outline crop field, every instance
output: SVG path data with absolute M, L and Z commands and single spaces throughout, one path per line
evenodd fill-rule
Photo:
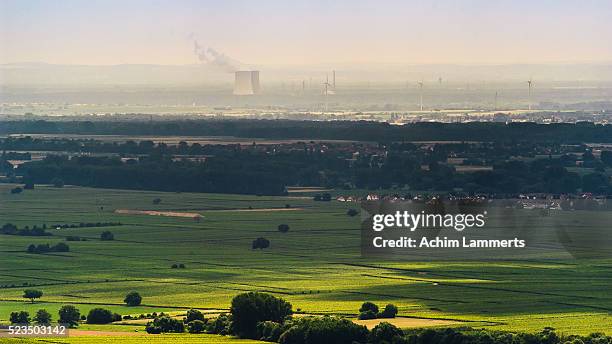
M 56 317 L 61 305 L 74 304 L 84 315 L 93 307 L 103 307 L 124 315 L 136 315 L 162 311 L 177 314 L 193 307 L 215 314 L 228 310 L 231 299 L 237 294 L 248 291 L 268 292 L 288 300 L 300 314 L 331 314 L 355 317 L 362 302 L 372 301 L 382 306 L 390 302 L 398 306 L 400 326 L 458 326 L 535 332 L 549 325 L 566 334 L 612 333 L 612 260 L 550 261 L 543 259 L 495 262 L 412 262 L 367 259 L 360 256 L 360 218 L 345 215 L 349 208 L 360 208 L 356 203 L 316 202 L 298 192 L 285 197 L 152 192 L 72 187 L 57 188 L 40 186 L 16 195 L 9 192 L 13 185 L 0 184 L 0 224 L 12 223 L 20 227 L 46 224 L 53 236 L 39 237 L 0 235 L 0 322 L 6 323 L 12 311 L 27 310 L 31 314 L 44 307 Z M 64 242 L 66 236 L 78 236 L 88 241 L 69 241 L 70 251 L 64 253 L 26 254 L 27 245 Z M 181 342 L 240 343 L 254 342 L 215 336 L 186 335 L 180 335 Z M 55 338 L 56 343 L 111 343 L 116 337 L 87 337 Z M 82 222 L 121 222 L 120 226 L 55 229 L 55 224 L 77 224 Z M 116 213 L 120 209 L 201 214 L 201 218 L 173 216 L 153 216 L 138 212 Z M 112 324 L 99 327 L 105 331 L 143 332 L 144 326 Z M 123 302 L 124 295 L 135 290 L 143 296 L 143 305 L 128 308 Z M 33 304 L 22 298 L 23 290 L 31 287 L 42 290 L 45 295 Z M 259 236 L 271 240 L 270 249 L 251 250 L 251 242 Z M 100 241 L 100 233 L 108 229 L 114 234 L 115 241 Z M 153 343 L 178 336 L 147 336 L 146 343 Z M 277 226 L 284 223 L 290 226 L 289 233 L 279 233 Z M 140 342 L 139 336 L 125 337 L 122 343 Z M 15 340 L 7 343 L 28 343 L 33 340 Z M 184 270 L 170 267 L 182 263 Z M 289 208 L 294 211 L 277 211 Z

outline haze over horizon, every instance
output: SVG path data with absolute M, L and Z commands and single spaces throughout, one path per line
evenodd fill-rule
M 185 65 L 201 63 L 230 63 L 242 66 L 340 65 L 353 66 L 376 64 L 429 65 L 442 64 L 465 65 L 562 64 L 599 64 L 612 62 L 612 46 L 609 42 L 612 24 L 608 19 L 612 13 L 612 3 L 601 0 L 579 1 L 496 1 L 470 0 L 459 3 L 443 0 L 425 3 L 414 1 L 339 1 L 332 3 L 317 0 L 292 2 L 274 1 L 253 2 L 249 1 L 131 1 L 127 3 L 116 0 L 97 2 L 70 1 L 54 2 L 35 0 L 18 1 L 9 0 L 0 2 L 0 64 L 35 61 L 66 65 L 115 65 L 126 64 Z

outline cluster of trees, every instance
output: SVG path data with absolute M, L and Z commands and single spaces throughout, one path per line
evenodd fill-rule
M 109 310 L 102 308 L 92 308 L 89 312 L 86 318 L 86 323 L 91 324 L 107 324 L 116 321 L 120 321 L 122 318 L 120 314 L 114 313 Z
M 31 229 L 29 226 L 25 226 L 22 228 L 18 228 L 17 226 L 10 223 L 5 223 L 0 229 L 0 234 L 12 235 L 27 236 L 51 236 L 52 234 L 46 231 L 46 225 L 39 227 L 35 224 Z
M 384 311 L 379 311 L 379 307 L 375 304 L 371 302 L 364 302 L 359 310 L 359 319 L 364 320 L 380 318 L 395 318 L 398 312 L 398 308 L 392 304 L 387 304 L 383 310 Z
M 158 121 L 111 121 L 107 120 L 93 121 L 84 121 L 80 120 L 68 121 L 25 120 L 3 121 L 0 130 L 1 134 L 38 133 L 86 134 L 143 135 L 188 136 L 221 136 L 252 137 L 278 139 L 309 139 L 370 141 L 374 142 L 387 141 L 514 141 L 587 142 L 612 142 L 612 125 L 598 125 L 587 122 L 580 122 L 575 124 L 561 123 L 540 125 L 535 123 L 501 123 L 483 122 L 461 123 L 417 123 L 400 126 L 391 125 L 387 123 L 367 121 L 327 121 L 324 126 L 315 121 L 269 120 L 244 120 L 178 119 Z M 28 150 L 11 142 L 0 147 L 6 150 Z
M 202 160 L 178 159 L 171 154 L 150 155 L 124 161 L 117 157 L 66 156 L 48 156 L 43 160 L 20 165 L 18 171 L 27 183 L 52 183 L 59 180 L 76 185 L 113 188 L 252 194 L 281 195 L 286 193 L 286 186 L 294 185 L 343 188 L 384 189 L 403 187 L 421 191 L 450 191 L 459 189 L 469 193 L 497 194 L 542 193 L 575 193 L 579 191 L 606 194 L 612 193 L 612 186 L 604 168 L 612 166 L 612 152 L 603 152 L 598 159 L 586 146 L 579 145 L 568 147 L 556 144 L 496 143 L 473 143 L 438 144 L 431 146 L 406 143 L 379 144 L 369 150 L 361 146 L 361 154 L 353 155 L 354 148 L 339 144 L 325 145 L 325 149 L 314 149 L 307 145 L 289 145 L 272 149 L 253 147 L 216 146 L 214 155 Z M 449 164 L 447 158 L 461 156 L 465 165 L 487 165 L 492 169 L 468 173 L 458 171 L 455 165 Z M 573 173 L 570 168 L 576 166 L 577 162 L 592 170 L 585 174 Z M 314 195 L 314 201 L 330 201 L 332 195 L 325 193 Z
M 10 322 L 14 324 L 30 324 L 32 321 L 39 325 L 47 325 L 51 323 L 52 319 L 52 315 L 45 309 L 41 309 L 36 312 L 35 316 L 31 320 L 29 312 L 25 311 L 18 311 L 10 313 Z M 66 324 L 72 327 L 77 326 L 81 316 L 80 311 L 75 307 L 71 305 L 63 305 L 58 312 L 58 323 Z
M 9 320 L 13 324 L 29 324 L 33 322 L 38 325 L 49 325 L 52 319 L 52 315 L 44 309 L 39 309 L 31 320 L 29 312 L 23 311 L 11 312 Z
M 187 331 L 191 333 L 213 333 L 287 344 L 416 344 L 420 343 L 435 344 L 471 344 L 475 343 L 506 344 L 612 344 L 612 338 L 600 333 L 587 336 L 563 336 L 556 334 L 553 328 L 546 328 L 538 333 L 518 333 L 497 331 L 477 330 L 465 327 L 460 329 L 423 329 L 404 331 L 388 322 L 381 322 L 371 330 L 350 320 L 332 316 L 314 317 L 292 317 L 292 305 L 282 299 L 265 293 L 251 292 L 237 295 L 232 301 L 229 314 L 222 314 L 214 319 L 208 319 L 198 310 L 190 309 L 182 320 L 164 316 L 157 317 L 146 325 L 147 333 L 181 333 Z M 362 307 L 363 312 L 379 310 L 373 303 L 366 302 Z M 394 316 L 397 312 L 397 308 L 389 304 L 379 315 L 388 312 Z
M 81 223 L 75 224 L 58 224 L 52 225 L 52 228 L 60 229 L 77 228 L 82 228 L 101 227 L 116 226 L 120 226 L 123 224 L 120 222 L 90 222 L 86 223 L 82 222 Z M 42 225 L 45 226 L 46 228 L 46 225 Z
M 68 245 L 62 242 L 60 242 L 55 245 L 51 246 L 47 243 L 48 244 L 37 244 L 39 245 L 31 244 L 29 245 L 26 250 L 27 253 L 40 254 L 48 253 L 53 252 L 69 252 L 69 249 L 70 250 Z

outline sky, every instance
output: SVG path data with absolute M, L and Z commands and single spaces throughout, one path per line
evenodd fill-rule
M 158 64 L 171 65 L 201 63 L 194 51 L 194 39 L 202 47 L 210 47 L 232 59 L 250 65 L 385 64 L 481 64 L 608 63 L 612 61 L 612 1 L 606 0 L 458 0 L 405 1 L 371 0 L 250 1 L 128 0 L 84 1 L 0 0 L 0 63 L 41 62 L 60 64 L 110 65 L 119 64 Z

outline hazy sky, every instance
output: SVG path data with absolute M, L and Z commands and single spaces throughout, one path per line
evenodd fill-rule
M 350 0 L 328 1 L 313 0 L 307 1 L 190 1 L 184 0 L 162 1 L 118 0 L 96 1 L 91 0 L 69 1 L 0 0 L 0 63 L 32 61 L 68 64 L 189 64 L 198 62 L 191 37 L 196 37 L 201 46 L 212 47 L 244 63 L 260 65 L 288 64 L 369 63 L 444 63 L 477 64 L 586 62 L 612 62 L 612 0 L 524 0 L 368 1 Z

